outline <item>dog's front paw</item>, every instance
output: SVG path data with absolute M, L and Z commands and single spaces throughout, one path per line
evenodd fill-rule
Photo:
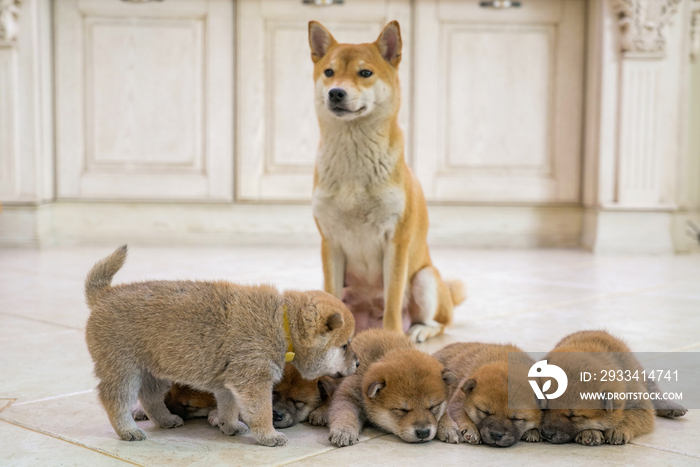
M 604 432 L 605 442 L 609 444 L 616 445 L 622 445 L 627 443 L 632 437 L 628 431 L 621 429 L 612 428 L 607 430 Z
M 438 425 L 436 437 L 441 441 L 448 443 L 455 444 L 459 443 L 460 439 L 459 429 L 456 423 L 452 422 L 444 422 L 441 420 Z
M 538 428 L 534 428 L 525 432 L 524 432 L 521 438 L 522 441 L 531 442 L 539 442 L 543 439 L 542 438 Z
M 135 421 L 139 421 L 148 420 L 148 417 L 142 407 L 139 406 L 132 410 L 132 414 L 133 418 Z
M 219 423 L 218 411 L 219 410 L 215 409 L 211 411 L 210 411 L 208 415 L 207 419 L 210 425 L 214 427 L 219 427 L 220 421 Z
M 474 428 L 468 428 L 461 431 L 461 435 L 463 440 L 467 443 L 477 445 L 482 443 L 481 437 L 478 429 Z
M 420 343 L 424 342 L 428 339 L 435 336 L 441 332 L 441 326 L 436 326 L 421 324 L 412 325 L 407 334 L 412 341 L 416 343 Z
M 602 445 L 604 441 L 604 437 L 602 432 L 598 430 L 584 430 L 576 435 L 575 442 L 583 445 L 592 446 Z
M 329 421 L 328 412 L 326 407 L 319 407 L 310 413 L 308 420 L 311 425 L 318 426 L 327 426 Z
M 157 424 L 162 428 L 173 428 L 178 427 L 183 425 L 184 423 L 183 419 L 177 415 L 171 413 L 170 416 L 165 417 L 161 419 L 157 420 Z
M 225 434 L 229 436 L 233 436 L 241 434 L 248 432 L 248 427 L 244 423 L 239 421 L 236 421 L 231 423 L 223 422 L 219 422 L 218 426 L 221 431 Z
M 337 446 L 342 447 L 355 444 L 359 442 L 359 433 L 352 429 L 346 428 L 336 428 L 331 428 L 329 435 L 329 441 Z
M 257 441 L 262 445 L 273 447 L 286 445 L 288 440 L 285 435 L 274 430 L 271 434 L 256 436 Z
M 123 440 L 128 441 L 139 441 L 147 439 L 147 435 L 146 435 L 145 431 L 139 428 L 130 429 L 126 430 L 120 432 L 119 435 Z

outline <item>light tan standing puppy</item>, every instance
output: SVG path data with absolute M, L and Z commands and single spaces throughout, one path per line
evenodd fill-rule
M 91 311 L 86 330 L 88 348 L 94 361 L 100 399 L 117 434 L 124 440 L 143 440 L 147 435 L 134 422 L 131 412 L 137 397 L 148 417 L 163 428 L 182 426 L 182 418 L 169 412 L 164 402 L 164 396 L 174 381 L 215 395 L 218 409 L 219 427 L 224 434 L 233 435 L 247 431 L 248 427 L 239 421 L 239 414 L 260 444 L 272 446 L 286 445 L 287 438 L 273 428 L 272 393 L 274 384 L 282 378 L 286 354 L 294 352 L 293 363 L 305 379 L 313 379 L 326 375 L 351 375 L 360 363 L 349 346 L 354 330 L 354 321 L 351 314 L 341 302 L 324 292 L 280 292 L 271 286 L 241 286 L 226 282 L 152 281 L 111 286 L 111 279 L 123 265 L 127 254 L 125 245 L 95 265 L 86 278 L 86 298 Z
M 353 348 L 362 362 L 356 373 L 343 379 L 331 400 L 329 411 L 329 441 L 341 447 L 357 443 L 365 421 L 396 435 L 404 441 L 412 443 L 432 440 L 438 432 L 438 422 L 445 412 L 447 401 L 451 388 L 457 381 L 455 375 L 447 370 L 433 357 L 416 349 L 406 336 L 390 331 L 379 329 L 371 329 L 358 334 L 353 341 Z
M 450 344 L 433 355 L 461 381 L 448 406 L 448 414 L 441 421 L 441 430 L 445 431 L 458 429 L 462 439 L 471 444 L 483 443 L 494 446 L 505 447 L 515 444 L 520 440 L 531 442 L 540 442 L 539 429 L 542 415 L 531 389 L 527 382 L 527 372 L 535 362 L 519 348 L 512 345 L 488 344 L 471 342 Z M 514 386 L 514 382 L 521 382 L 520 387 Z
M 321 23 L 310 21 L 309 39 L 314 66 L 315 102 L 321 136 L 315 167 L 313 202 L 313 213 L 322 237 L 322 257 L 326 292 L 342 299 L 355 315 L 357 332 L 374 326 L 408 334 L 413 341 L 421 342 L 442 332 L 452 319 L 454 306 L 465 300 L 463 285 L 460 281 L 444 282 L 431 261 L 427 245 L 428 217 L 426 203 L 418 181 L 405 162 L 403 135 L 397 120 L 400 104 L 398 69 L 401 59 L 402 43 L 399 25 L 395 20 L 388 24 L 373 44 L 339 44 Z

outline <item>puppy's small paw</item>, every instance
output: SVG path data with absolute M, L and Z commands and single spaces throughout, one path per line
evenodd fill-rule
M 138 421 L 148 420 L 148 417 L 142 407 L 138 406 L 140 407 L 135 408 L 132 412 L 133 420 Z
M 262 445 L 273 447 L 286 445 L 288 440 L 285 435 L 277 431 L 273 431 L 272 433 L 268 435 L 256 436 L 257 441 Z
M 311 425 L 318 426 L 327 426 L 329 420 L 327 408 L 323 407 L 319 407 L 310 413 L 308 420 Z
M 181 426 L 184 424 L 183 419 L 177 415 L 173 414 L 169 416 L 164 418 L 157 421 L 157 424 L 162 428 L 173 428 Z
M 534 428 L 532 429 L 527 431 L 522 434 L 521 440 L 527 442 L 538 442 L 542 441 L 542 438 L 538 429 Z
M 462 430 L 461 433 L 462 438 L 466 443 L 473 444 L 477 445 L 482 443 L 481 437 L 478 429 L 474 428 L 467 428 L 469 429 Z
M 627 443 L 632 437 L 630 433 L 624 430 L 612 428 L 605 431 L 604 434 L 605 440 L 608 444 L 617 445 L 622 445 Z
M 218 414 L 218 410 L 214 409 L 215 410 L 210 411 L 207 418 L 210 425 L 214 427 L 218 427 L 220 423 L 219 420 Z
M 233 436 L 246 433 L 249 429 L 245 424 L 239 421 L 236 421 L 232 423 L 220 422 L 218 425 L 219 429 L 226 435 Z
M 139 441 L 147 439 L 147 435 L 146 435 L 145 431 L 139 428 L 136 428 L 123 431 L 119 434 L 121 438 L 126 441 Z
M 351 429 L 345 428 L 331 428 L 329 435 L 329 441 L 337 446 L 342 447 L 355 444 L 359 442 L 359 433 Z
M 604 441 L 604 437 L 602 432 L 598 430 L 584 430 L 576 435 L 575 442 L 583 445 L 592 446 L 602 445 Z
M 459 429 L 456 423 L 452 422 L 452 423 L 439 422 L 436 436 L 439 440 L 447 443 L 456 444 L 460 442 L 460 436 Z

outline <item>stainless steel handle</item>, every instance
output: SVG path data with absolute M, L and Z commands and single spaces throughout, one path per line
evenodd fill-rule
M 344 3 L 344 0 L 302 0 L 303 5 L 304 4 L 320 6 L 341 5 Z
M 518 8 L 522 6 L 522 2 L 518 1 L 504 0 L 493 0 L 489 1 L 482 1 L 479 3 L 480 7 L 498 9 Z

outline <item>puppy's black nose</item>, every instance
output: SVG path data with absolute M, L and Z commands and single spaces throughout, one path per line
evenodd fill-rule
M 425 439 L 429 437 L 430 433 L 430 429 L 417 429 L 415 430 L 416 436 L 420 439 Z
M 505 432 L 499 431 L 490 431 L 490 435 L 493 440 L 496 441 L 500 440 L 504 436 Z
M 329 91 L 329 100 L 334 103 L 340 103 L 346 96 L 346 92 L 342 89 L 338 88 L 334 88 Z
M 556 432 L 555 430 L 548 428 L 542 428 L 541 431 L 542 436 L 546 439 L 552 439 Z
M 284 418 L 284 414 L 278 411 L 274 410 L 273 411 L 273 421 L 275 422 L 279 422 L 283 420 Z

